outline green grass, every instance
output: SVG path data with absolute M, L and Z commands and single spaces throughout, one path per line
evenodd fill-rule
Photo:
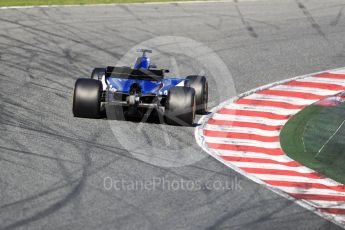
M 323 149 L 319 152 L 321 148 L 334 133 L 344 120 L 345 118 L 345 105 L 343 105 L 326 107 L 313 105 L 306 108 L 289 120 L 282 130 L 280 135 L 280 139 L 283 150 L 289 157 L 318 172 L 341 183 L 345 184 L 345 125 L 343 125 L 330 141 L 325 145 Z
M 179 1 L 177 0 L 0 0 L 0 6 L 17 6 L 46 5 L 71 5 L 95 4 L 99 4 L 118 3 L 132 3 L 153 2 L 160 2 L 175 1 Z

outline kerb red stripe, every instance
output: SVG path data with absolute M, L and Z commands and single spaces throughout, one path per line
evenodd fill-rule
M 311 82 L 294 81 L 290 81 L 290 82 L 285 83 L 282 85 L 295 86 L 305 87 L 312 88 L 322 89 L 333 90 L 344 90 L 345 88 L 345 87 L 340 85 L 334 84 L 325 83 Z
M 310 194 L 309 194 L 291 193 L 287 193 L 291 196 L 297 199 L 314 200 L 330 201 L 334 201 L 345 202 L 345 196 L 329 195 Z
M 340 74 L 324 73 L 319 73 L 321 74 L 317 74 L 312 77 L 324 78 L 337 79 L 345 79 L 345 74 Z
M 318 210 L 322 211 L 320 212 L 325 212 L 333 214 L 341 215 L 345 215 L 345 209 L 337 208 L 318 208 Z
M 286 181 L 279 181 L 265 180 L 266 183 L 276 186 L 296 187 L 303 188 L 309 188 L 324 189 L 328 189 L 341 192 L 345 192 L 345 187 L 344 185 L 338 186 L 328 186 L 323 184 L 317 183 L 298 182 Z

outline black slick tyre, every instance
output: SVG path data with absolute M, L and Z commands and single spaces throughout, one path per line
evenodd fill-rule
M 207 112 L 208 96 L 208 84 L 207 80 L 205 76 L 193 75 L 186 77 L 187 82 L 186 80 L 185 86 L 193 88 L 195 90 L 196 106 L 196 113 L 200 114 L 204 114 Z
M 172 125 L 191 126 L 194 122 L 196 105 L 195 98 L 195 90 L 190 87 L 174 87 L 169 90 L 166 102 L 165 109 L 165 115 L 166 123 Z
M 106 70 L 105 68 L 94 68 L 91 74 L 91 79 L 92 79 L 96 80 L 101 81 L 103 76 L 105 76 Z
M 101 114 L 100 108 L 101 106 L 102 84 L 99 80 L 81 78 L 76 81 L 74 90 L 73 105 L 73 113 L 75 117 L 92 118 L 100 118 Z

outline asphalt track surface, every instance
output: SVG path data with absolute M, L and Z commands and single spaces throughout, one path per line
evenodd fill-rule
M 308 73 L 345 66 L 345 34 L 344 1 L 275 1 L 271 0 L 221 3 L 174 4 L 103 6 L 91 6 L 0 10 L 0 72 L 1 86 L 0 193 L 0 229 L 335 229 L 339 227 L 232 171 L 201 151 L 195 142 L 193 128 L 175 127 L 151 123 L 81 119 L 73 118 L 71 111 L 73 84 L 78 77 L 88 77 L 92 67 L 115 63 L 132 47 L 146 40 L 165 35 L 186 37 L 202 43 L 212 49 L 224 62 L 231 72 L 237 94 L 267 83 Z M 124 187 L 108 190 L 104 185 L 104 177 L 119 180 L 145 182 L 154 178 L 166 181 L 166 186 L 153 189 L 132 189 Z M 210 81 L 210 96 L 213 103 L 234 96 L 235 92 L 225 90 L 219 91 L 227 80 L 213 76 Z M 166 189 L 169 183 L 183 180 L 202 184 L 202 189 Z M 209 189 L 204 187 L 212 181 L 238 184 L 232 189 Z M 180 64 L 180 75 L 190 74 L 193 66 Z M 190 163 L 184 165 L 177 158 Z M 183 57 L 176 62 L 185 63 Z

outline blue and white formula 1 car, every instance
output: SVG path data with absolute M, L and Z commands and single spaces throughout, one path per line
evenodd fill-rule
M 164 78 L 164 74 L 170 71 L 163 69 L 157 69 L 154 65 L 150 64 L 150 60 L 147 55 L 152 50 L 140 49 L 142 56 L 138 57 L 133 68 L 127 67 L 119 67 L 95 68 L 91 75 L 91 79 L 87 78 L 78 78 L 75 84 L 73 103 L 73 113 L 75 117 L 97 118 L 101 117 L 102 110 L 106 109 L 106 113 L 108 117 L 114 115 L 115 119 L 133 116 L 140 117 L 149 116 L 153 111 L 161 118 L 165 118 L 166 123 L 174 125 L 193 125 L 196 113 L 203 114 L 207 112 L 208 92 L 208 84 L 205 76 L 194 75 L 183 78 Z

